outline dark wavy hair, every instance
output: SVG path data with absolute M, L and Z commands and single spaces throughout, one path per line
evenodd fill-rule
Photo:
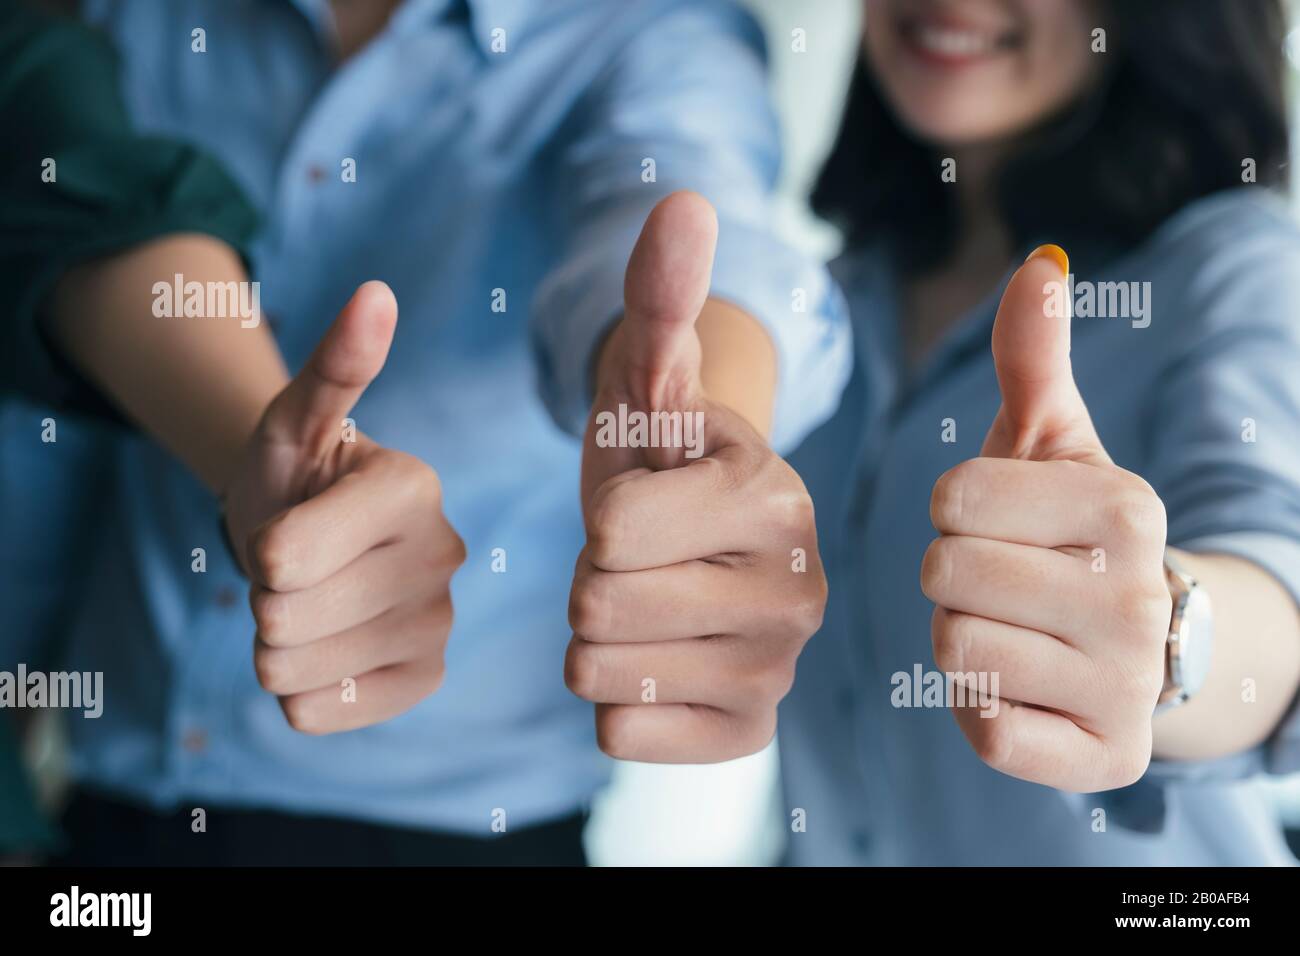
M 1285 182 L 1289 150 L 1286 101 L 1285 13 L 1281 0 L 1117 0 L 1106 11 L 1108 69 L 1082 97 L 1023 137 L 995 178 L 1000 208 L 1018 244 L 1049 235 L 1056 241 L 1100 240 L 1136 244 L 1171 214 L 1194 199 L 1243 183 L 1243 160 L 1254 159 L 1258 183 L 1281 188 Z M 938 264 L 950 253 L 957 222 L 953 190 L 939 179 L 939 150 L 917 139 L 899 123 L 860 56 L 837 137 L 811 197 L 816 212 L 843 230 L 849 248 L 882 240 L 904 270 L 915 274 Z

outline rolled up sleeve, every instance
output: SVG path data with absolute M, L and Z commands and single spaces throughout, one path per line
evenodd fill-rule
M 1289 222 L 1281 228 L 1259 230 L 1192 278 L 1189 288 L 1187 351 L 1162 378 L 1153 407 L 1155 432 L 1150 463 L 1144 473 L 1167 506 L 1169 544 L 1192 552 L 1228 554 L 1250 561 L 1274 576 L 1300 605 L 1300 237 Z M 1288 715 L 1267 742 L 1254 750 L 1219 760 L 1189 763 L 1154 761 L 1148 775 L 1152 780 L 1196 780 L 1238 777 L 1261 771 L 1284 773 L 1300 770 L 1300 714 L 1293 699 Z
M 1178 317 L 1177 333 L 1160 352 L 1164 368 L 1140 410 L 1151 426 L 1144 459 L 1136 468 L 1162 497 L 1168 518 L 1167 543 L 1190 552 L 1228 554 L 1250 561 L 1274 576 L 1300 604 L 1300 314 L 1300 231 L 1281 213 L 1239 215 L 1227 225 L 1210 223 L 1191 235 L 1198 248 L 1188 252 L 1178 291 L 1165 287 L 1167 314 Z M 1151 834 L 1162 832 L 1179 788 L 1219 785 L 1266 772 L 1283 773 L 1300 770 L 1300 714 L 1293 699 L 1287 715 L 1263 745 L 1220 758 L 1194 761 L 1153 760 L 1142 778 L 1129 787 L 1088 796 L 1062 795 L 1081 815 L 1102 806 L 1112 823 L 1135 832 Z
M 117 57 L 104 39 L 83 26 L 13 7 L 0 15 L 0 115 L 18 142 L 0 158 L 0 282 L 12 300 L 6 326 L 11 345 L 0 359 L 0 388 L 53 406 L 120 420 L 111 405 L 49 346 L 38 320 L 40 307 L 58 280 L 73 266 L 170 234 L 203 233 L 226 242 L 244 256 L 257 226 L 257 216 L 234 181 L 217 162 L 186 143 L 134 134 L 119 90 Z
M 557 157 L 559 181 L 574 184 L 564 199 L 561 261 L 545 278 L 533 304 L 532 333 L 540 367 L 542 395 L 557 424 L 574 434 L 582 433 L 592 396 L 590 376 L 595 349 L 623 310 L 623 280 L 628 257 L 647 215 L 657 201 L 677 189 L 691 189 L 705 196 L 717 210 L 720 230 L 710 295 L 733 303 L 758 319 L 776 346 L 778 379 L 772 443 L 786 451 L 834 411 L 850 370 L 851 354 L 847 307 L 822 264 L 778 240 L 770 229 L 771 192 L 779 166 L 779 132 L 767 99 L 763 40 L 752 18 L 728 4 L 704 3 L 679 7 L 655 20 L 624 48 L 578 108 L 572 128 Z

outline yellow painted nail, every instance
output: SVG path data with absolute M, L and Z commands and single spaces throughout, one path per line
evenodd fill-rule
M 1045 244 L 1037 247 L 1028 255 L 1026 262 L 1038 258 L 1050 258 L 1060 267 L 1064 276 L 1069 276 L 1069 257 L 1063 248 L 1054 244 Z

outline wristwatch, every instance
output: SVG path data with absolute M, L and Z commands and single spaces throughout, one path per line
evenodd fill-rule
M 1184 703 L 1201 689 L 1210 671 L 1213 643 L 1212 610 L 1209 595 L 1179 564 L 1167 551 L 1164 559 L 1166 576 L 1173 599 L 1171 622 L 1166 644 L 1165 682 L 1157 703 L 1156 712 Z

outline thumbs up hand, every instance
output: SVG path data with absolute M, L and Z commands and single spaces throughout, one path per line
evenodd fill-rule
M 796 658 L 807 638 L 819 627 L 826 596 L 810 499 L 799 477 L 739 414 L 705 396 L 701 383 L 702 348 L 694 323 L 707 299 L 718 223 L 710 205 L 694 193 L 676 193 L 663 200 L 649 216 L 629 262 L 625 284 L 625 314 L 602 351 L 596 398 L 584 445 L 581 493 L 588 542 L 579 557 L 571 593 L 570 620 L 574 633 L 566 658 L 565 681 L 575 694 L 596 704 L 597 739 L 605 753 L 624 759 L 658 762 L 715 762 L 757 752 L 773 738 L 777 703 L 791 688 Z
M 261 685 L 277 696 L 291 727 L 312 734 L 344 731 L 384 721 L 407 710 L 439 687 L 443 673 L 443 651 L 451 625 L 450 576 L 464 560 L 463 544 L 442 514 L 439 483 L 435 471 L 415 457 L 382 447 L 346 426 L 343 420 L 384 365 L 393 336 L 398 310 L 391 291 L 378 281 L 360 286 L 301 371 L 269 404 L 224 495 L 225 524 L 232 546 L 251 582 L 250 599 L 257 628 L 253 660 Z
M 973 748 L 987 765 L 1012 776 L 1066 790 L 1091 792 L 1128 785 L 1143 775 L 1151 756 L 1153 711 L 1162 685 L 1172 598 L 1164 575 L 1165 515 L 1161 501 L 1145 480 L 1114 465 L 1097 436 L 1070 369 L 1068 317 L 1050 317 L 1045 304 L 1053 283 L 1064 282 L 1069 264 L 1058 246 L 1038 249 L 1011 279 L 996 316 L 992 345 L 1002 402 L 979 457 L 962 463 L 941 476 L 932 491 L 931 518 L 941 536 L 931 544 L 922 564 L 921 589 L 935 604 L 931 635 L 937 667 L 948 674 L 985 674 L 997 700 L 958 699 L 954 715 Z

